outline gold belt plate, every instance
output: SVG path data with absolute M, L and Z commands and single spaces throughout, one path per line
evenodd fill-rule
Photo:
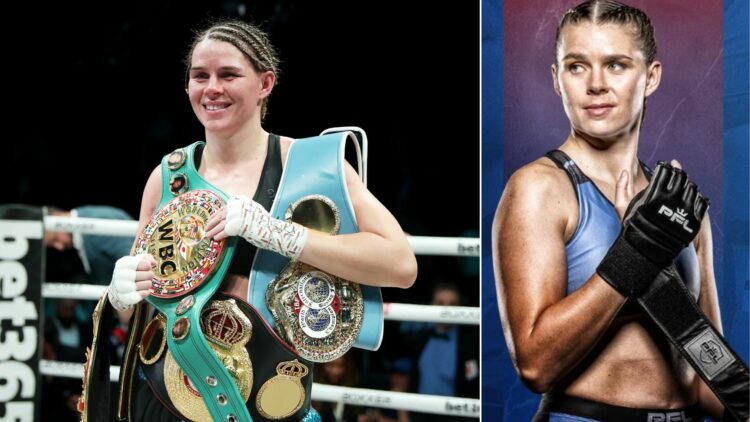
M 298 261 L 291 261 L 268 286 L 266 297 L 266 303 L 277 325 L 277 331 L 303 358 L 316 362 L 326 362 L 336 359 L 348 351 L 354 343 L 360 331 L 364 313 L 362 292 L 359 285 L 324 272 L 316 268 Z
M 246 402 L 249 398 L 253 383 L 253 369 L 249 354 L 245 346 L 252 336 L 252 325 L 250 320 L 242 311 L 233 299 L 209 301 L 201 314 L 201 329 L 211 348 L 226 368 L 237 386 L 240 394 Z M 190 420 L 211 422 L 212 418 L 200 394 L 194 384 L 195 381 L 209 383 L 216 382 L 216 379 L 191 380 L 178 365 L 171 353 L 167 351 L 164 369 L 164 378 L 167 392 L 176 409 Z
M 151 288 L 152 295 L 161 298 L 179 297 L 196 288 L 207 279 L 219 265 L 225 249 L 225 240 L 216 241 L 205 236 L 205 228 L 207 221 L 212 214 L 224 205 L 223 200 L 215 193 L 205 190 L 197 190 L 187 192 L 171 200 L 153 216 L 137 239 L 135 250 L 136 254 L 151 254 L 157 261 Z

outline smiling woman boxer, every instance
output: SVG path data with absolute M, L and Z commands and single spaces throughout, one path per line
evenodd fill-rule
M 124 363 L 117 417 L 133 421 L 222 420 L 247 420 L 250 413 L 254 420 L 315 420 L 315 412 L 309 410 L 312 361 L 318 354 L 324 359 L 342 351 L 296 350 L 280 339 L 288 332 L 273 333 L 263 312 L 248 305 L 248 275 L 257 259 L 287 259 L 314 267 L 297 311 L 303 314 L 309 306 L 306 330 L 315 336 L 319 324 L 347 325 L 355 312 L 344 308 L 359 287 L 351 285 L 326 296 L 329 286 L 320 280 L 332 276 L 364 285 L 408 288 L 416 278 L 416 261 L 407 239 L 395 218 L 366 188 L 352 167 L 337 160 L 343 202 L 350 204 L 358 231 L 345 234 L 325 233 L 270 215 L 271 206 L 281 195 L 282 185 L 310 184 L 312 179 L 302 179 L 290 170 L 290 162 L 306 164 L 299 152 L 292 161 L 295 140 L 266 132 L 261 123 L 267 109 L 268 99 L 276 83 L 278 59 L 265 33 L 257 27 L 240 21 L 218 22 L 197 33 L 186 59 L 186 90 L 193 111 L 205 128 L 205 141 L 168 154 L 147 180 L 142 200 L 139 230 L 142 234 L 133 247 L 136 255 L 122 258 L 115 269 L 107 297 L 115 309 L 125 311 L 147 298 L 160 313 L 156 314 L 139 305 L 133 319 L 131 364 Z M 201 310 L 195 311 L 206 288 L 197 286 L 219 276 L 218 291 Z M 200 375 L 211 362 L 219 363 L 218 372 L 228 374 L 232 387 L 217 394 L 212 389 L 223 388 L 221 374 Z M 283 339 L 294 346 L 311 344 L 292 335 Z M 316 294 L 329 302 L 307 304 Z M 222 260 L 222 252 L 233 250 L 232 260 Z M 306 165 L 317 165 L 320 157 L 310 156 Z M 284 302 L 269 292 L 269 301 Z M 184 267 L 189 274 L 174 278 Z M 214 266 L 206 276 L 201 268 Z M 203 335 L 208 341 L 207 346 L 200 346 Z M 198 323 L 202 333 L 194 337 Z M 195 340 L 196 349 L 185 346 Z M 166 299 L 180 295 L 180 301 Z M 270 258 L 262 250 L 274 252 Z

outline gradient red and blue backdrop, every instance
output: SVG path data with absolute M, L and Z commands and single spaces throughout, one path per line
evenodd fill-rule
M 725 336 L 744 361 L 748 361 L 748 145 L 748 1 L 695 1 L 668 0 L 657 2 L 634 0 L 626 3 L 645 10 L 656 28 L 657 58 L 663 65 L 662 81 L 658 91 L 650 97 L 639 147 L 639 158 L 651 166 L 658 160 L 678 159 L 711 201 L 710 216 L 713 229 L 715 270 Z M 495 209 L 506 180 L 516 169 L 560 145 L 570 129 L 559 98 L 553 91 L 550 67 L 554 59 L 554 35 L 560 15 L 580 1 L 517 0 L 513 1 L 482 0 L 482 350 L 482 414 L 486 421 L 530 421 L 540 398 L 524 387 L 512 367 L 500 324 L 492 270 L 490 230 Z

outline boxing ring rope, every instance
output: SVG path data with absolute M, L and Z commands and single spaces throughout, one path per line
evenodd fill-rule
M 114 236 L 135 236 L 138 228 L 138 222 L 133 220 L 122 220 L 56 216 L 45 216 L 44 221 L 45 231 L 77 232 L 85 234 L 109 235 Z
M 56 216 L 44 216 L 45 229 L 49 231 L 76 232 L 86 234 L 108 235 L 115 236 L 136 236 L 138 221 Z M 467 256 L 480 256 L 480 243 L 479 238 L 445 237 L 417 236 L 408 236 L 409 241 L 415 253 L 422 255 Z
M 370 389 L 342 387 L 313 383 L 312 400 L 339 402 L 353 405 L 478 418 L 480 413 L 480 400 L 475 399 L 395 392 Z M 398 303 L 384 303 L 384 319 L 395 321 L 411 321 L 453 324 L 480 325 L 480 309 L 476 307 L 419 305 Z M 116 236 L 135 236 L 138 226 L 138 221 L 52 216 L 44 216 L 45 230 Z M 480 240 L 476 238 L 409 236 L 408 239 L 415 254 L 424 255 L 459 256 L 480 256 Z M 67 298 L 87 300 L 98 300 L 105 291 L 106 286 L 82 284 L 58 283 L 44 283 L 42 287 L 42 296 L 46 298 Z M 81 379 L 83 374 L 83 364 L 45 360 L 40 360 L 39 368 L 42 375 Z M 118 382 L 120 367 L 113 365 L 110 369 L 110 381 Z
M 414 411 L 435 414 L 441 414 L 470 417 L 479 417 L 480 400 L 476 399 L 396 392 L 370 389 L 343 387 L 313 383 L 312 394 L 312 400 L 331 402 L 342 402 L 346 404 L 361 406 Z M 83 374 L 83 364 L 45 360 L 40 360 L 40 372 L 44 375 L 60 377 L 81 379 Z M 119 378 L 120 366 L 110 366 L 110 382 L 117 382 Z
M 420 305 L 397 303 L 386 303 L 384 305 L 384 319 L 395 321 L 411 321 L 451 324 L 479 325 L 480 317 L 480 309 L 476 307 L 447 306 Z M 46 298 L 63 298 L 83 300 L 98 300 L 107 288 L 106 286 L 64 283 L 44 283 L 42 287 L 42 296 Z

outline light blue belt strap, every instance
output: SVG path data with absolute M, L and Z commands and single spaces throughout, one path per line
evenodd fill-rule
M 285 219 L 285 212 L 292 203 L 305 196 L 315 194 L 326 196 L 336 204 L 340 212 L 340 226 L 339 235 L 359 232 L 355 215 L 346 186 L 344 151 L 348 140 L 356 141 L 352 132 L 340 132 L 296 140 L 290 147 L 281 181 L 270 213 L 277 219 Z M 249 302 L 259 310 L 269 324 L 275 326 L 273 318 L 266 304 L 266 290 L 268 285 L 290 260 L 272 251 L 258 250 L 250 276 Z M 361 285 L 364 305 L 362 328 L 353 346 L 370 350 L 377 350 L 382 339 L 383 325 L 383 306 L 380 288 L 371 286 Z

